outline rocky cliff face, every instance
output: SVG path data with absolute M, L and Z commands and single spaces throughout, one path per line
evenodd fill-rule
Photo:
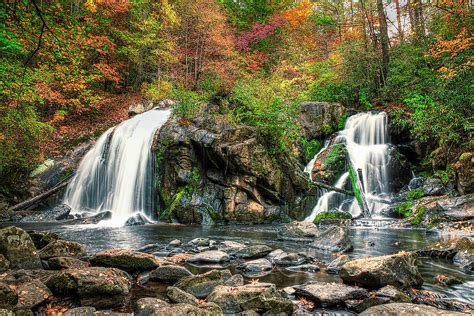
M 255 128 L 227 123 L 223 116 L 201 116 L 190 122 L 180 122 L 174 119 L 169 121 L 158 133 L 154 147 L 156 154 L 156 189 L 159 208 L 159 216 L 163 219 L 176 219 L 182 223 L 195 223 L 210 224 L 218 222 L 228 222 L 265 223 L 286 218 L 300 196 L 307 190 L 308 180 L 303 173 L 301 165 L 294 159 L 287 157 L 277 157 L 270 155 L 268 151 L 257 139 Z

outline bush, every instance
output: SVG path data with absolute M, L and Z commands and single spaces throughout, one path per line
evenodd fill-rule
M 173 108 L 173 113 L 178 117 L 182 119 L 191 119 L 197 112 L 198 108 L 198 104 L 203 100 L 202 96 L 197 93 L 193 91 L 187 90 L 181 87 L 175 87 L 171 94 L 173 99 L 177 100 L 177 102 Z
M 144 96 L 148 99 L 154 101 L 159 101 L 163 99 L 165 99 L 169 97 L 172 91 L 173 86 L 170 82 L 162 79 L 157 79 L 159 80 L 156 80 L 151 83 L 143 83 L 142 86 L 141 91 Z
M 303 148 L 303 153 L 305 161 L 309 161 L 319 152 L 322 147 L 321 143 L 319 140 L 315 139 L 309 141 L 305 138 L 304 137 L 301 139 L 301 143 Z
M 412 216 L 413 202 L 409 201 L 407 202 L 405 202 L 396 207 L 395 211 L 400 217 L 404 218 Z

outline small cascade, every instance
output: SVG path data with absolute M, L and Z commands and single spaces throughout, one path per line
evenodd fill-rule
M 364 190 L 368 208 L 373 217 L 380 218 L 379 211 L 388 206 L 380 200 L 388 200 L 391 196 L 389 185 L 390 170 L 387 166 L 390 159 L 390 147 L 388 129 L 388 118 L 385 112 L 369 112 L 358 114 L 350 117 L 347 121 L 344 130 L 340 131 L 333 142 L 345 144 L 348 152 L 348 163 L 356 170 L 361 169 L 361 183 Z M 305 220 L 313 222 L 318 213 L 325 211 L 337 210 L 349 212 L 355 217 L 360 216 L 361 210 L 355 198 L 339 193 L 333 191 L 327 192 L 327 191 L 322 194 L 312 212 Z M 334 186 L 338 188 L 350 189 L 351 181 L 348 172 L 345 172 L 336 182 Z M 317 155 L 312 161 L 311 167 L 308 165 L 305 170 L 311 172 L 312 165 L 316 161 Z
M 167 120 L 171 114 L 171 110 L 151 110 L 123 122 L 117 126 L 106 131 L 82 160 L 76 174 L 66 190 L 64 202 L 70 206 L 73 213 L 108 211 L 112 212 L 112 224 L 123 225 L 127 219 L 139 212 L 148 218 L 153 218 L 154 209 L 153 202 L 153 161 L 151 147 L 155 133 Z

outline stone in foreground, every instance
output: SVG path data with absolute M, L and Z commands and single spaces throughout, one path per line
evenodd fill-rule
M 150 273 L 150 280 L 173 284 L 181 279 L 186 277 L 194 275 L 188 270 L 184 267 L 177 265 L 162 265 Z
M 361 316 L 377 316 L 382 315 L 387 316 L 410 315 L 422 316 L 443 315 L 467 315 L 464 313 L 451 311 L 447 311 L 426 305 L 406 303 L 390 303 L 372 307 L 359 314 Z
M 227 262 L 231 259 L 230 258 L 228 254 L 222 251 L 216 250 L 209 250 L 211 251 L 206 251 L 197 254 L 188 259 L 187 262 L 192 263 L 202 264 L 213 263 L 220 263 Z
M 345 306 L 345 302 L 348 300 L 361 300 L 367 298 L 370 294 L 364 289 L 343 284 L 319 282 L 313 282 L 315 283 L 310 283 L 300 286 L 295 286 L 296 294 L 298 296 L 302 296 L 307 298 L 314 302 L 316 306 L 329 307 Z
M 416 265 L 416 256 L 412 253 L 399 253 L 401 254 L 390 255 L 371 258 L 354 260 L 344 264 L 339 274 L 345 283 L 354 284 L 358 284 L 367 288 L 374 289 L 378 289 L 387 285 L 392 285 L 400 288 L 404 288 L 412 286 L 419 286 L 424 282 Z
M 207 297 L 213 290 L 213 289 L 219 285 L 222 285 L 232 276 L 229 270 L 212 270 L 208 272 L 203 274 L 187 277 L 181 280 L 174 286 L 184 291 L 189 293 L 200 299 Z
M 272 250 L 271 248 L 266 245 L 253 245 L 248 247 L 247 247 L 240 250 L 236 252 L 236 256 L 240 258 L 249 259 L 255 259 L 264 257 L 269 254 Z
M 344 228 L 337 226 L 331 226 L 320 235 L 314 239 L 313 243 L 310 244 L 311 247 L 321 250 L 325 251 L 334 252 L 347 252 L 353 249 L 352 245 L 347 232 Z
M 71 241 L 59 240 L 55 240 L 50 243 L 40 250 L 39 253 L 40 258 L 44 260 L 55 257 L 78 257 L 86 255 L 86 247 L 76 242 Z
M 273 265 L 272 264 L 269 260 L 262 258 L 260 259 L 252 260 L 241 264 L 236 268 L 242 271 L 246 274 L 254 276 L 259 275 L 267 274 L 268 273 L 273 269 Z
M 149 297 L 150 298 L 143 298 L 139 299 L 134 303 L 133 307 L 133 311 L 136 316 L 146 316 L 153 315 L 153 314 L 161 309 L 165 308 L 169 306 L 169 303 L 166 302 L 157 298 L 153 298 Z
M 10 268 L 17 269 L 43 269 L 42 265 L 34 244 L 31 238 L 26 231 L 18 227 L 10 226 L 0 230 L 0 252 L 7 260 L 8 258 Z
M 157 268 L 160 262 L 158 258 L 153 255 L 136 251 L 125 249 L 110 249 L 112 250 L 107 250 L 96 253 L 90 260 L 90 261 L 93 266 L 110 267 L 117 268 L 128 272 L 132 272 L 150 270 Z

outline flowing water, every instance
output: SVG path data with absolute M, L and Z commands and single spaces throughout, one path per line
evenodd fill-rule
M 171 110 L 151 110 L 123 122 L 117 126 L 106 131 L 82 160 L 75 176 L 69 185 L 65 194 L 64 203 L 72 207 L 72 213 L 107 211 L 112 211 L 112 221 L 108 224 L 123 225 L 128 218 L 136 213 L 141 213 L 149 218 L 153 216 L 154 211 L 153 202 L 153 160 L 151 147 L 155 133 L 169 118 Z
M 348 152 L 349 163 L 353 166 L 354 170 L 360 169 L 362 174 L 361 182 L 367 199 L 368 208 L 373 218 L 381 218 L 379 211 L 387 206 L 377 200 L 389 198 L 391 194 L 389 186 L 390 171 L 387 167 L 390 158 L 389 149 L 388 119 L 386 112 L 366 112 L 349 117 L 346 123 L 344 130 L 340 131 L 334 141 L 335 144 L 345 144 Z M 319 212 L 330 211 L 334 209 L 349 212 L 355 217 L 361 215 L 361 210 L 355 198 L 333 191 L 322 191 L 321 196 L 318 201 L 311 214 L 307 217 L 306 221 L 313 221 Z M 350 187 L 350 181 L 349 173 L 345 172 L 337 181 L 334 186 L 338 188 L 346 188 Z M 318 156 L 323 151 L 320 151 L 305 169 L 306 172 L 311 171 L 312 167 Z

